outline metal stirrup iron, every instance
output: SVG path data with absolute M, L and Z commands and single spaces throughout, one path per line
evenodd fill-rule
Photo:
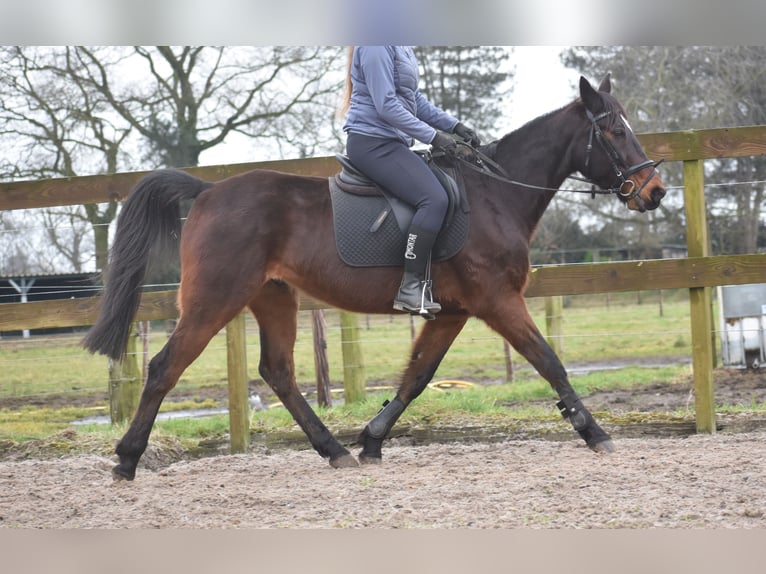
M 422 287 L 421 294 L 421 302 L 418 314 L 428 320 L 432 320 L 435 319 L 435 315 L 425 308 L 426 296 L 427 296 L 429 302 L 433 303 L 433 301 L 431 271 L 431 261 L 432 263 L 431 253 L 429 253 Z

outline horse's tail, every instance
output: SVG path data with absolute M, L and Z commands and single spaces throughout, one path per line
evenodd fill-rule
M 213 184 L 197 178 L 183 171 L 169 169 L 154 172 L 142 179 L 136 186 L 124 204 L 117 221 L 117 230 L 111 250 L 106 284 L 97 321 L 88 332 L 82 342 L 83 347 L 93 353 L 98 352 L 118 361 L 124 356 L 130 332 L 130 327 L 139 305 L 142 286 L 151 254 L 159 248 L 177 247 L 181 229 L 180 204 L 181 200 L 192 200 Z

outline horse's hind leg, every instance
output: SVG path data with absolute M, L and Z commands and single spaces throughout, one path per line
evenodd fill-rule
M 431 380 L 445 354 L 467 321 L 467 317 L 461 316 L 440 315 L 436 320 L 427 322 L 413 345 L 410 361 L 402 377 L 402 381 L 394 399 L 385 402 L 384 406 L 365 428 L 358 438 L 358 442 L 363 448 L 359 455 L 360 463 L 379 463 L 382 459 L 382 442 L 408 405 L 421 394 Z
M 133 480 L 139 460 L 146 448 L 151 430 L 162 401 L 167 394 L 176 384 L 183 371 L 196 359 L 216 333 L 244 307 L 244 303 L 239 306 L 230 304 L 224 308 L 198 307 L 191 313 L 182 313 L 176 328 L 163 348 L 150 362 L 147 380 L 136 412 L 128 430 L 115 448 L 120 462 L 113 470 L 113 474 L 116 479 Z
M 614 446 L 609 436 L 595 421 L 569 382 L 567 372 L 557 356 L 540 332 L 530 316 L 522 295 L 518 294 L 504 301 L 481 318 L 492 328 L 508 340 L 517 351 L 528 360 L 541 376 L 547 380 L 561 398 L 557 405 L 563 417 L 568 420 L 590 448 L 597 452 L 610 452 L 614 450 Z
M 298 297 L 296 291 L 287 284 L 276 281 L 269 281 L 248 305 L 259 323 L 261 349 L 260 374 L 271 387 L 305 433 L 315 450 L 322 456 L 329 459 L 330 465 L 336 468 L 357 466 L 357 460 L 335 438 L 317 416 L 300 392 L 295 380 L 294 358 L 293 354 L 297 328 Z

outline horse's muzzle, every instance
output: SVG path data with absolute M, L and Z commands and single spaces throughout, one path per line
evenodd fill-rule
M 636 190 L 635 186 L 627 202 L 629 208 L 641 212 L 650 211 L 658 208 L 662 200 L 666 194 L 666 190 L 663 183 L 656 170 L 652 166 L 652 173 Z M 626 181 L 635 183 L 631 178 Z
M 644 209 L 650 211 L 658 208 L 662 199 L 666 196 L 666 191 L 664 187 L 661 183 L 657 183 L 651 182 L 645 195 L 642 195 L 643 205 L 644 203 Z
M 655 209 L 660 205 L 661 201 L 666 195 L 666 191 L 664 187 L 660 185 L 655 185 L 650 191 L 650 197 L 653 204 L 653 208 L 651 209 Z

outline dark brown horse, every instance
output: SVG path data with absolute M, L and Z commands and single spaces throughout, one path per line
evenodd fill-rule
M 211 184 L 178 170 L 164 170 L 149 175 L 136 186 L 120 213 L 100 316 L 82 343 L 88 349 L 117 359 L 123 355 L 149 259 L 160 241 L 178 236 L 180 200 L 194 199 L 180 241 L 182 272 L 178 298 L 181 318 L 163 349 L 151 360 L 148 377 L 135 418 L 115 450 L 119 458 L 114 477 L 133 479 L 161 402 L 212 337 L 246 306 L 259 324 L 261 348 L 259 371 L 307 435 L 313 447 L 335 467 L 357 466 L 357 459 L 335 439 L 306 402 L 296 385 L 293 352 L 300 290 L 332 306 L 360 313 L 389 314 L 402 272 L 395 267 L 349 267 L 341 261 L 335 247 L 328 179 L 256 170 Z M 624 109 L 610 93 L 611 85 L 607 76 L 597 91 L 582 77 L 579 98 L 567 106 L 538 118 L 481 150 L 510 175 L 514 183 L 465 169 L 464 177 L 470 205 L 470 231 L 465 246 L 456 256 L 433 266 L 434 295 L 443 308 L 435 320 L 424 322 L 395 395 L 360 434 L 360 462 L 380 462 L 382 441 L 406 407 L 426 388 L 438 365 L 470 316 L 481 318 L 526 358 L 559 394 L 561 413 L 594 451 L 613 451 L 609 435 L 596 423 L 571 386 L 566 371 L 529 316 L 523 295 L 529 272 L 529 243 L 539 221 L 558 187 L 575 171 L 619 197 L 630 210 L 655 210 L 665 193 L 663 184 L 626 121 Z

